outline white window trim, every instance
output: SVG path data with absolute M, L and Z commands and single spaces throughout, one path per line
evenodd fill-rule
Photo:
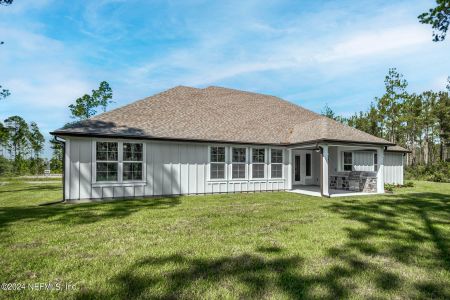
M 280 180 L 284 179 L 285 175 L 284 169 L 285 159 L 285 152 L 283 148 L 282 148 L 273 147 L 269 149 L 269 159 L 268 161 L 270 162 L 269 165 L 268 175 L 269 179 Z M 282 152 L 282 163 L 272 163 L 272 150 L 281 150 Z M 281 167 L 282 173 L 281 177 L 272 177 L 272 166 L 273 164 L 277 165 L 281 164 Z
M 221 144 L 215 144 L 213 145 L 209 145 L 208 147 L 208 151 L 207 156 L 208 154 L 207 174 L 207 181 L 220 182 L 227 181 L 228 179 L 228 169 L 229 147 L 225 145 Z M 211 148 L 213 147 L 224 147 L 225 149 L 225 160 L 223 163 L 221 162 L 211 162 Z M 211 164 L 220 164 L 224 164 L 224 178 L 211 178 Z
M 268 150 L 267 147 L 251 147 L 250 154 L 250 173 L 249 178 L 251 178 L 251 180 L 265 180 L 268 178 L 267 175 L 267 161 L 268 156 L 267 154 Z M 264 149 L 264 162 L 262 163 L 259 162 L 255 163 L 253 161 L 253 149 Z M 258 178 L 253 177 L 253 165 L 256 164 L 262 164 L 264 167 L 264 176 L 260 178 L 256 177 Z
M 123 141 L 121 146 L 120 155 L 122 156 L 120 162 L 121 160 L 122 166 L 122 173 L 121 171 L 122 182 L 127 183 L 140 182 L 144 181 L 144 173 L 145 163 L 144 165 L 145 157 L 145 143 L 141 142 L 127 141 Z M 124 143 L 135 144 L 142 144 L 143 146 L 142 151 L 142 161 L 125 161 L 123 158 L 123 145 Z M 123 177 L 123 164 L 126 163 L 141 163 L 142 167 L 142 180 L 124 180 Z
M 92 143 L 92 179 L 91 183 L 95 186 L 118 186 L 134 184 L 139 185 L 146 183 L 146 144 L 144 141 L 136 140 L 130 140 L 108 139 L 95 139 Z M 111 142 L 118 143 L 118 181 L 97 181 L 96 179 L 97 175 L 96 171 L 97 165 L 96 152 L 96 148 L 97 142 Z M 139 143 L 143 144 L 143 158 L 142 163 L 143 165 L 142 170 L 143 174 L 142 176 L 142 180 L 123 180 L 123 143 Z
M 230 176 L 229 180 L 232 181 L 247 181 L 249 177 L 248 163 L 249 161 L 249 148 L 245 146 L 234 145 L 229 147 L 230 159 Z M 233 162 L 233 148 L 241 148 L 245 149 L 246 153 L 245 154 L 245 161 L 244 163 L 240 162 Z M 243 164 L 245 167 L 245 177 L 243 178 L 233 178 L 233 165 L 236 164 Z

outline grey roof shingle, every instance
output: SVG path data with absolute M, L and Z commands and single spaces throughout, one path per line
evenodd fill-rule
M 272 96 L 219 87 L 210 87 L 202 89 L 179 86 L 158 94 L 71 125 L 66 128 L 56 130 L 52 134 L 61 136 L 70 135 L 118 136 L 123 137 L 215 141 L 262 144 L 295 144 L 323 140 L 392 145 L 390 142 L 342 124 L 279 98 Z

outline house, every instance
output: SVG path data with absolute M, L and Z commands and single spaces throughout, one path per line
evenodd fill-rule
M 66 200 L 166 195 L 242 192 L 287 190 L 329 196 L 345 193 L 384 193 L 384 183 L 403 183 L 403 155 L 406 150 L 387 141 L 342 124 L 276 97 L 220 87 L 210 87 L 202 89 L 179 86 L 50 133 L 65 141 L 64 194 Z

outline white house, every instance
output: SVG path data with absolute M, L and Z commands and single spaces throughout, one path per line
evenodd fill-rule
M 179 86 L 161 93 L 55 131 L 51 133 L 65 142 L 64 195 L 66 200 L 81 199 L 94 199 L 169 195 L 290 190 L 326 196 L 331 196 L 344 193 L 384 193 L 384 183 L 403 183 L 403 156 L 406 150 L 387 141 L 347 126 L 276 97 L 218 87 L 210 87 L 202 89 Z

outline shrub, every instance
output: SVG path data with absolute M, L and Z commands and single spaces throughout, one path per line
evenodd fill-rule
M 446 162 L 442 161 L 443 162 L 438 162 L 432 165 L 424 165 L 408 166 L 405 170 L 405 179 L 423 180 L 439 182 L 450 182 L 450 162 Z
M 392 192 L 393 192 L 395 186 L 391 184 L 385 184 L 384 187 L 385 191 Z

